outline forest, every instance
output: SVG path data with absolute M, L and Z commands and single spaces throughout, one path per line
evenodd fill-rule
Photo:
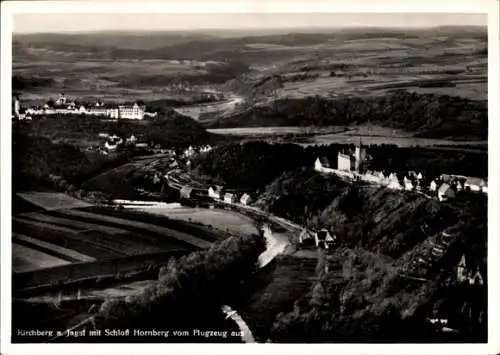
M 71 185 L 78 186 L 84 181 L 95 174 L 115 167 L 125 163 L 130 159 L 130 152 L 126 151 L 113 157 L 109 157 L 102 156 L 90 158 L 77 147 L 66 143 L 54 143 L 49 139 L 45 137 L 29 135 L 14 130 L 12 145 L 12 172 L 13 190 L 16 191 L 25 189 L 36 188 L 43 186 L 52 186 L 55 180 L 53 179 L 64 181 L 67 186 Z
M 288 218 L 315 230 L 326 228 L 337 237 L 335 248 L 322 256 L 317 267 L 320 271 L 318 280 L 307 294 L 297 300 L 292 309 L 277 316 L 269 336 L 273 342 L 447 342 L 476 342 L 486 340 L 486 321 L 477 319 L 478 312 L 487 312 L 485 288 L 454 284 L 453 277 L 458 263 L 463 253 L 478 265 L 483 275 L 486 275 L 487 215 L 487 201 L 485 196 L 466 192 L 459 194 L 452 203 L 440 203 L 436 200 L 428 200 L 419 194 L 398 192 L 382 188 L 362 188 L 355 186 L 346 187 L 344 182 L 332 179 L 327 183 L 311 171 L 302 171 L 301 173 L 284 175 L 268 187 L 268 191 L 261 196 L 258 205 L 277 215 Z M 458 233 L 458 237 L 441 260 L 425 271 L 426 282 L 412 281 L 401 277 L 411 260 L 418 258 L 426 241 L 452 225 Z M 436 308 L 443 318 L 450 319 L 451 326 L 460 328 L 460 335 L 438 333 L 436 327 L 424 321 Z M 465 303 L 473 308 L 472 318 L 460 311 Z
M 487 139 L 488 125 L 487 106 L 486 102 L 477 101 L 444 95 L 408 93 L 404 92 L 397 92 L 388 95 L 367 97 L 355 97 L 328 99 L 317 96 L 298 99 L 287 98 L 278 100 L 275 104 L 263 107 L 254 107 L 248 111 L 240 113 L 227 119 L 214 122 L 211 128 L 236 127 L 284 126 L 307 126 L 350 125 L 368 123 L 414 132 L 415 136 L 431 138 L 475 139 Z
M 194 252 L 178 259 L 173 259 L 160 271 L 158 280 L 139 294 L 128 299 L 110 299 L 104 302 L 96 316 L 96 325 L 102 329 L 106 328 L 123 329 L 190 330 L 196 329 L 227 330 L 231 325 L 235 328 L 231 320 L 225 320 L 220 308 L 230 299 L 230 290 L 238 286 L 241 281 L 249 277 L 256 269 L 258 257 L 265 249 L 265 243 L 262 236 L 248 236 L 244 237 L 231 237 L 214 245 L 206 251 Z M 166 338 L 165 342 L 214 342 L 235 341 L 235 339 L 223 339 L 217 338 L 197 339 L 191 335 L 183 338 Z M 121 341 L 137 342 L 137 337 L 120 338 Z M 152 341 L 157 342 L 162 340 L 152 337 Z

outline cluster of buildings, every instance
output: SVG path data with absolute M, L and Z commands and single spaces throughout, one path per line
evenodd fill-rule
M 318 157 L 315 162 L 314 169 L 320 173 L 329 174 L 334 174 L 344 179 L 363 181 L 369 183 L 384 186 L 391 189 L 398 190 L 415 191 L 427 192 L 436 196 L 440 201 L 444 201 L 454 198 L 457 192 L 465 190 L 476 192 L 488 193 L 487 180 L 483 179 L 458 175 L 453 175 L 443 174 L 437 178 L 430 179 L 421 172 L 410 171 L 404 175 L 395 173 L 388 173 L 381 171 L 366 170 L 366 163 L 369 157 L 361 142 L 356 145 L 354 152 L 339 152 L 337 158 L 337 168 L 332 168 L 327 158 L 323 157 Z
M 69 100 L 64 94 L 60 94 L 59 98 L 55 101 L 49 101 L 43 105 L 30 107 L 23 111 L 18 96 L 14 100 L 14 116 L 20 119 L 31 119 L 32 116 L 41 115 L 72 114 L 77 114 L 104 117 L 112 119 L 119 119 L 142 120 L 147 116 L 152 117 L 156 117 L 157 113 L 146 112 L 146 106 L 136 102 L 132 104 L 111 104 L 98 101 L 92 104 L 86 104 L 78 103 L 73 100 Z
M 299 242 L 302 246 L 306 246 L 313 245 L 317 248 L 328 250 L 328 249 L 333 248 L 336 242 L 337 238 L 336 236 L 331 234 L 327 229 L 323 228 L 318 231 L 314 232 L 309 231 L 304 229 L 299 236 Z
M 475 264 L 472 259 L 466 257 L 465 253 L 461 259 L 457 267 L 457 275 L 456 279 L 458 283 L 467 283 L 470 285 L 474 285 L 483 286 L 484 282 L 483 276 L 479 267 L 479 265 Z
M 226 203 L 231 204 L 239 203 L 243 205 L 249 205 L 252 201 L 250 194 L 246 193 L 239 195 L 235 192 L 225 192 L 223 187 L 218 185 L 208 187 L 208 197 L 213 198 L 211 199 L 222 201 Z
M 183 157 L 188 158 L 190 158 L 197 154 L 207 153 L 208 152 L 212 150 L 212 147 L 209 145 L 201 145 L 203 146 L 195 147 L 189 146 L 188 148 L 183 151 Z

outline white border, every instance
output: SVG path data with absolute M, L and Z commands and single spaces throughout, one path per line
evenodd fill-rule
M 10 1 L 1 3 L 1 120 L 0 124 L 1 166 L 1 283 L 1 354 L 141 354 L 188 353 L 219 354 L 226 351 L 231 354 L 241 352 L 250 354 L 267 352 L 274 353 L 278 351 L 288 354 L 330 353 L 334 351 L 343 354 L 377 354 L 381 353 L 406 354 L 500 354 L 500 343 L 497 337 L 500 311 L 499 276 L 499 214 L 499 160 L 494 158 L 500 157 L 499 130 L 499 67 L 499 2 L 494 0 L 451 0 L 427 1 L 377 0 L 297 1 L 292 2 L 286 1 L 187 1 L 180 2 L 144 1 Z M 20 13 L 83 13 L 185 13 L 300 12 L 419 12 L 488 13 L 489 56 L 488 61 L 489 78 L 488 83 L 489 119 L 489 188 L 488 230 L 489 330 L 489 344 L 429 345 L 382 345 L 378 344 L 300 345 L 256 344 L 236 345 L 217 345 L 195 344 L 185 345 L 169 344 L 165 345 L 145 344 L 59 344 L 55 345 L 43 344 L 26 345 L 10 344 L 11 318 L 11 247 L 10 243 L 11 227 L 11 111 L 11 49 L 12 15 Z

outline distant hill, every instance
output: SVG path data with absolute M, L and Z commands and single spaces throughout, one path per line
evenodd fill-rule
M 488 123 L 487 106 L 485 102 L 476 101 L 443 95 L 425 94 L 400 92 L 378 97 L 361 97 L 329 99 L 318 97 L 309 97 L 301 99 L 280 99 L 275 104 L 262 107 L 254 107 L 250 110 L 215 121 L 210 128 L 252 127 L 269 126 L 319 126 L 373 123 L 388 127 L 402 129 L 412 132 L 421 137 L 443 138 L 445 137 L 479 139 L 487 139 Z
M 316 45 L 333 40 L 339 41 L 387 37 L 408 38 L 427 38 L 434 35 L 485 40 L 487 34 L 483 27 L 464 27 L 454 28 L 443 27 L 441 28 L 411 29 L 365 28 L 335 29 L 297 29 L 266 31 L 221 31 L 215 30 L 168 32 L 97 32 L 70 34 L 16 34 L 13 39 L 14 45 L 13 57 L 20 57 L 26 54 L 25 48 L 43 48 L 51 51 L 85 53 L 90 58 L 108 59 L 112 58 L 129 59 L 177 59 L 220 60 L 227 59 L 253 63 L 284 57 L 282 51 L 270 51 L 259 49 L 252 49 L 247 45 L 256 43 L 271 44 L 291 47 Z
M 267 76 L 259 80 L 251 80 L 243 76 L 229 80 L 223 85 L 223 91 L 231 92 L 242 96 L 250 100 L 253 99 L 259 99 L 267 97 L 273 97 L 278 89 L 283 88 L 283 82 L 279 76 Z

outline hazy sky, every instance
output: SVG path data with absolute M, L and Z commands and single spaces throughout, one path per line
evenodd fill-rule
M 242 13 L 230 14 L 226 13 L 208 14 L 95 14 L 46 14 L 14 14 L 14 32 L 19 33 L 48 32 L 75 32 L 106 30 L 177 30 L 200 29 L 280 28 L 315 27 L 340 27 L 361 26 L 402 27 L 422 27 L 464 25 L 472 25 L 487 26 L 487 14 L 419 13 L 286 13 Z

